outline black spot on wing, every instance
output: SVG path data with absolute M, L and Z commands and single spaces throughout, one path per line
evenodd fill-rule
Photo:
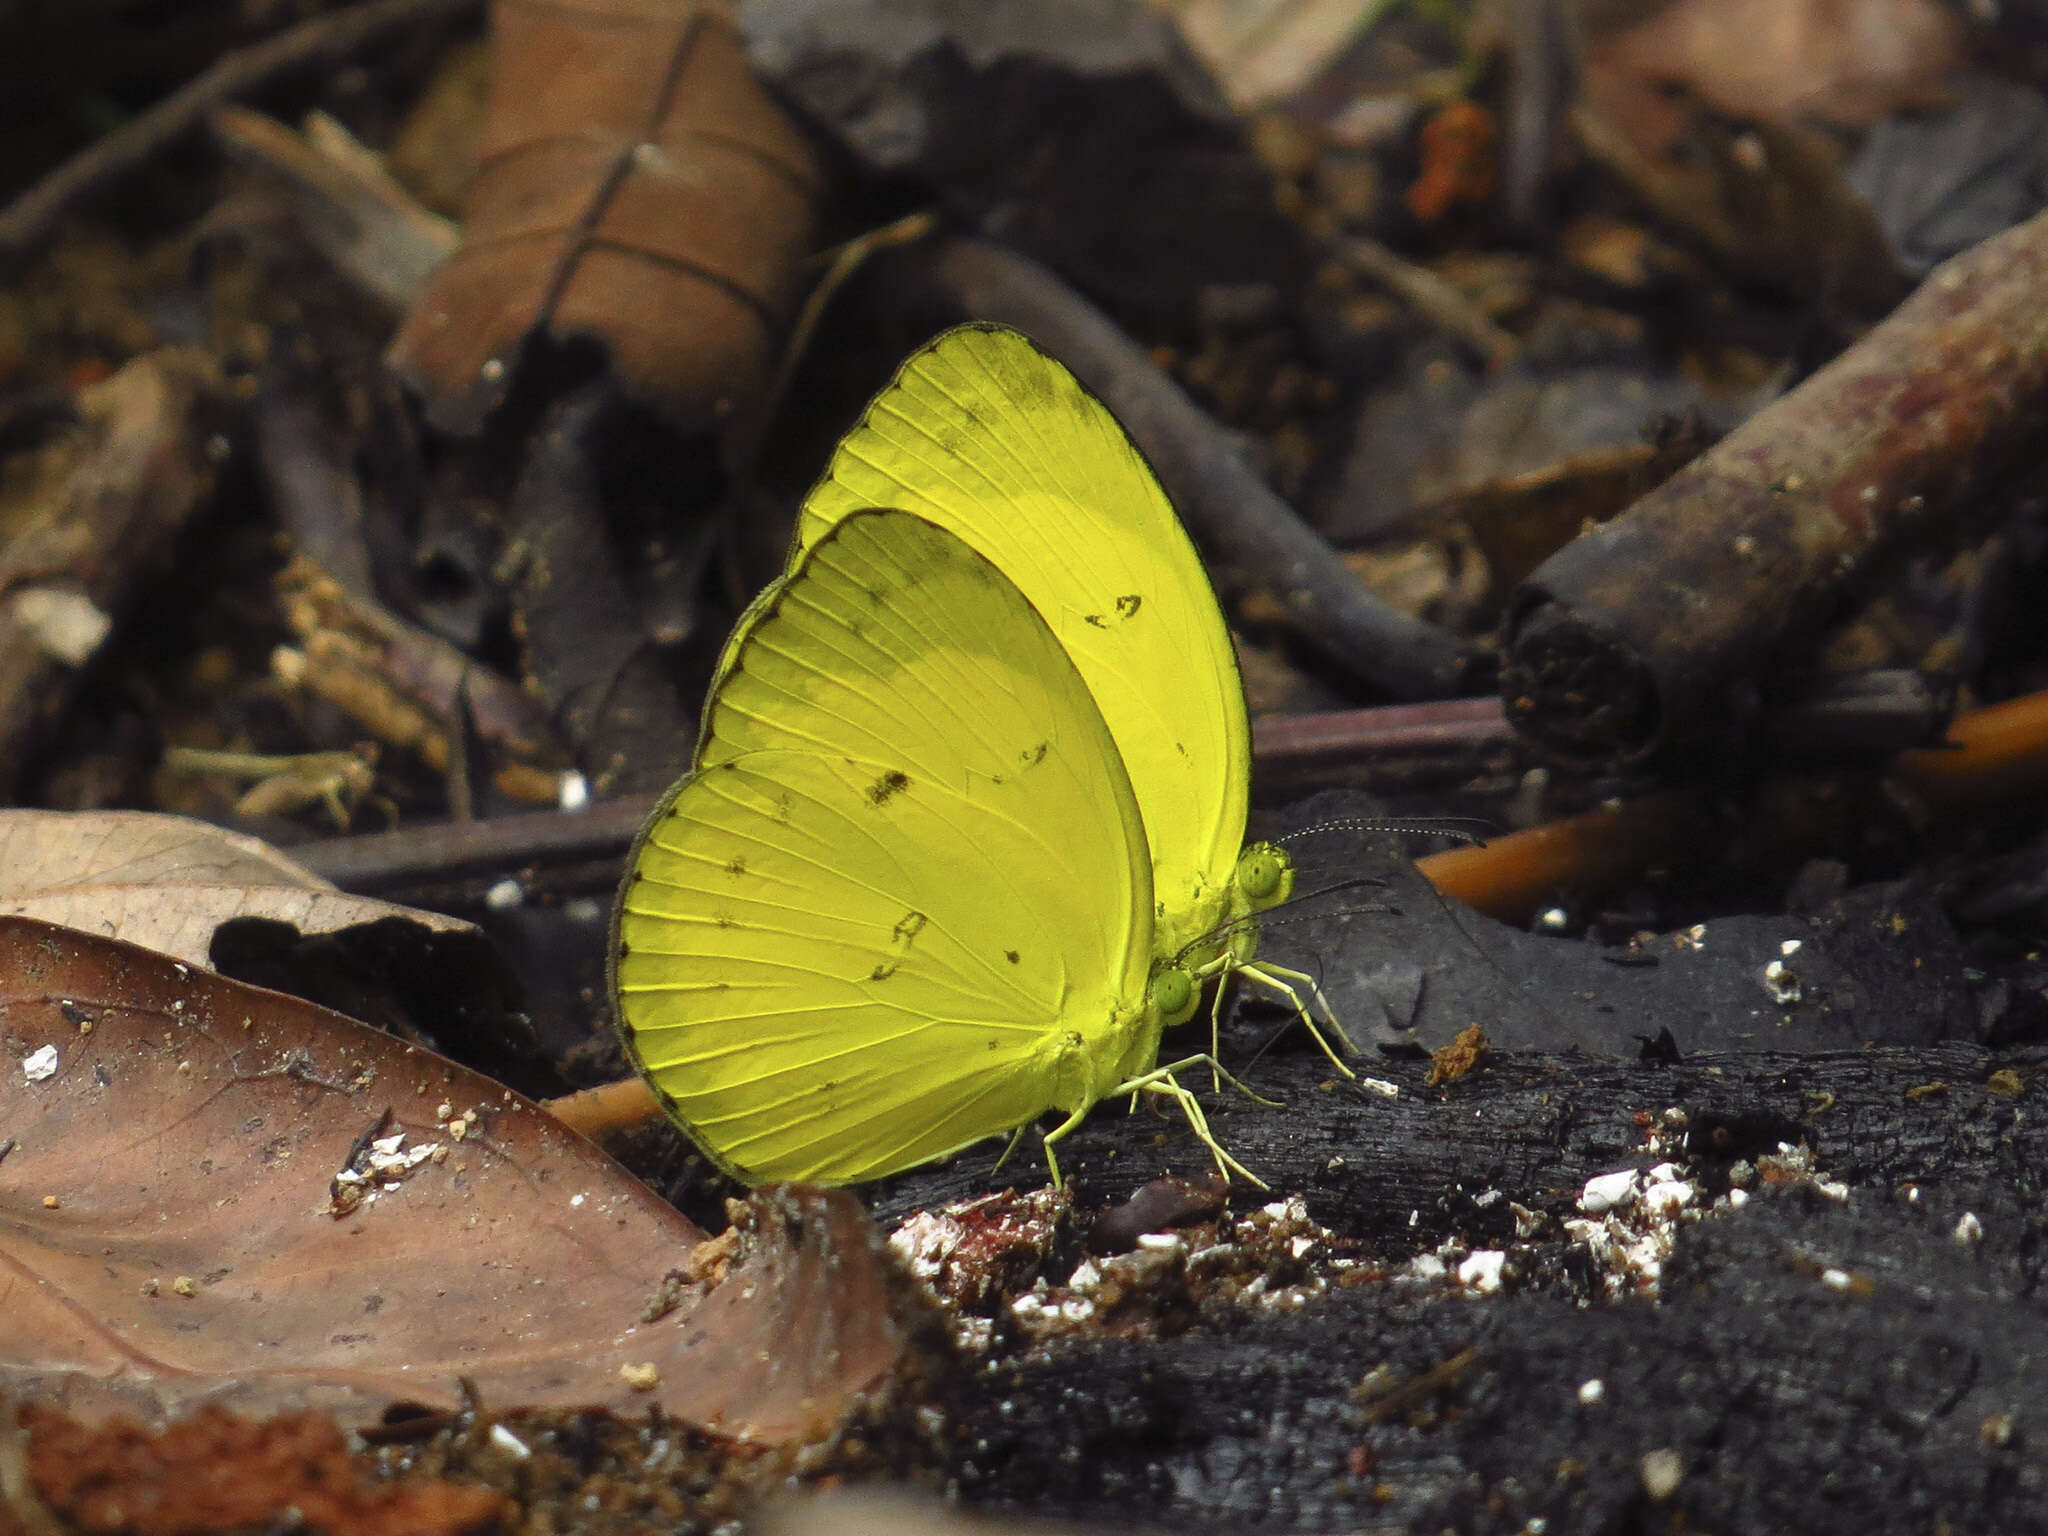
M 1014 965 L 1020 963 L 1020 953 L 1016 950 L 1012 949 L 1005 951 L 1005 956 L 1008 962 Z
M 876 779 L 867 790 L 867 797 L 874 806 L 880 807 L 909 787 L 911 782 L 908 775 L 899 770 L 889 770 Z
M 1044 761 L 1049 752 L 1049 742 L 1042 741 L 1019 753 L 1019 762 L 1026 767 L 1036 767 Z
M 1118 597 L 1115 604 L 1118 614 L 1126 620 L 1136 615 L 1142 604 L 1142 596 L 1138 594 L 1129 594 Z
M 745 857 L 737 855 L 727 861 L 724 867 L 727 874 L 736 877 L 746 874 L 747 864 Z
M 1083 614 L 1084 622 L 1093 627 L 1100 629 L 1105 629 L 1109 626 L 1106 617 L 1101 614 Z
M 916 938 L 928 921 L 927 915 L 914 909 L 909 911 L 897 922 L 892 931 L 892 937 L 898 942 L 908 945 Z

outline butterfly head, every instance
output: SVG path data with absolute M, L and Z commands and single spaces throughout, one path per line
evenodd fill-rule
M 1234 880 L 1247 911 L 1261 911 L 1285 901 L 1292 894 L 1295 872 L 1289 856 L 1272 842 L 1260 842 L 1246 846 L 1238 860 Z
M 1163 1027 L 1171 1027 L 1187 1022 L 1193 1015 L 1199 1002 L 1200 982 L 1190 970 L 1178 963 L 1165 963 L 1156 969 L 1150 982 L 1150 1000 L 1158 1012 Z

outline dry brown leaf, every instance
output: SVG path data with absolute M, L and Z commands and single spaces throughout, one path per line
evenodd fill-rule
M 260 918 L 286 923 L 306 934 L 326 933 L 396 917 L 440 933 L 475 933 L 473 925 L 455 918 L 343 892 L 259 840 L 185 817 L 130 811 L 67 812 L 0 809 L 0 915 L 27 916 L 148 947 L 198 966 L 211 967 L 210 948 L 216 928 L 235 918 Z
M 471 433 L 503 397 L 528 334 L 600 336 L 626 386 L 687 429 L 702 430 L 747 407 L 766 385 L 813 235 L 819 174 L 803 136 L 749 73 L 729 7 L 720 0 L 499 0 L 494 7 L 493 90 L 464 219 L 464 239 L 391 345 L 390 362 L 425 392 L 431 417 L 447 431 Z
M 18 918 L 0 918 L 0 1129 L 12 1144 L 0 1161 L 0 1387 L 91 1417 L 117 1409 L 159 1419 L 204 1400 L 252 1413 L 321 1407 L 361 1424 L 395 1399 L 453 1408 L 467 1378 L 490 1407 L 599 1405 L 638 1414 L 652 1405 L 705 1429 L 769 1444 L 803 1441 L 830 1431 L 854 1400 L 887 1379 L 904 1345 L 877 1237 L 858 1204 L 845 1195 L 786 1188 L 759 1192 L 733 1257 L 699 1281 L 681 1277 L 701 1232 L 580 1137 L 490 1079 L 307 1003 L 228 981 L 138 948 Z M 657 1294 L 674 1308 L 644 1322 Z
M 1610 38 L 1594 50 L 1592 64 L 1655 85 L 1679 85 L 1730 115 L 1784 122 L 1805 114 L 1849 126 L 1868 125 L 1896 111 L 1933 106 L 1943 98 L 1946 76 L 1963 60 L 1963 23 L 1955 13 L 1932 0 L 1679 0 L 1639 25 Z

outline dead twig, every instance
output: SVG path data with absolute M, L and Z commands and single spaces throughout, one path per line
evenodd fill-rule
M 1223 433 L 1115 324 L 1044 268 L 992 242 L 963 237 L 940 243 L 932 252 L 928 273 L 962 310 L 975 317 L 1007 323 L 1035 337 L 1099 395 L 1144 451 L 1198 543 L 1219 562 L 1275 598 L 1292 633 L 1363 681 L 1399 698 L 1432 698 L 1459 693 L 1477 664 L 1474 653 L 1450 635 L 1380 602 L 1345 568 L 1335 550 L 1241 462 Z
M 1912 297 L 1820 372 L 1748 420 L 1621 515 L 1552 554 L 1513 597 L 1504 625 L 1503 692 L 1516 725 L 1556 759 L 1594 766 L 1635 766 L 1660 751 L 1736 747 L 1767 731 L 1787 672 L 1799 666 L 1827 626 L 1914 553 L 1950 548 L 2009 514 L 2036 464 L 2048 410 L 2048 214 L 2003 232 L 1939 267 Z
M 300 555 L 276 576 L 276 587 L 288 622 L 300 641 L 298 648 L 280 647 L 272 658 L 273 671 L 286 688 L 303 689 L 342 710 L 385 745 L 415 754 L 432 769 L 447 770 L 460 697 L 465 698 L 478 735 L 502 760 L 493 778 L 500 793 L 526 803 L 553 803 L 559 798 L 564 751 L 540 706 L 514 683 L 478 665 L 446 641 L 408 623 L 364 598 L 350 593 L 313 562 Z
M 481 9 L 479 0 L 372 0 L 366 4 L 322 14 L 252 46 L 226 54 L 208 69 L 118 129 L 107 134 L 43 178 L 0 213 L 0 261 L 21 261 L 32 255 L 47 240 L 57 220 L 80 201 L 132 171 L 203 125 L 210 110 L 255 90 L 290 71 L 348 58 L 393 31 Z
M 1332 249 L 1341 261 L 1389 290 L 1444 332 L 1472 347 L 1490 367 L 1503 367 L 1513 360 L 1519 348 L 1515 338 L 1492 320 L 1451 283 L 1429 269 L 1405 259 L 1376 240 L 1356 235 L 1336 242 Z
M 53 442 L 8 509 L 9 536 L 0 552 L 0 785 L 11 785 L 34 746 L 37 732 L 59 714 L 82 668 L 101 647 L 131 594 L 150 575 L 212 491 L 214 473 L 208 443 L 229 408 L 213 359 L 192 349 L 167 349 L 144 355 L 76 397 L 80 424 Z

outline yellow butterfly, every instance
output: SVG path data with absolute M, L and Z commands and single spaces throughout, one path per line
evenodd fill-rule
M 614 981 L 627 1048 L 682 1125 L 719 1164 L 741 1177 L 850 1182 L 905 1168 L 1064 1107 L 1046 1155 L 1100 1097 L 1144 1089 L 1176 1098 L 1220 1163 L 1244 1173 L 1210 1137 L 1198 1105 L 1156 1061 L 1161 1029 L 1191 1016 L 1201 981 L 1231 970 L 1288 996 L 1339 1070 L 1290 981 L 1322 1000 L 1308 977 L 1254 960 L 1253 914 L 1289 894 L 1292 866 L 1272 844 L 1241 848 L 1248 802 L 1249 730 L 1234 650 L 1198 557 L 1151 471 L 1109 412 L 1062 367 L 1013 330 L 974 325 L 946 333 L 911 358 L 844 439 L 804 506 L 789 569 L 740 619 L 713 680 L 691 773 L 642 832 L 616 918 Z M 822 760 L 832 774 L 863 773 L 875 815 L 807 824 L 808 861 L 777 860 L 775 882 L 761 885 L 760 816 L 797 805 Z M 954 947 L 1000 951 L 1018 971 L 975 980 Z M 1057 773 L 1006 758 L 1005 751 L 1055 761 Z
M 719 756 L 681 780 L 641 834 L 615 916 L 614 980 L 628 1052 L 679 1123 L 724 1170 L 745 1181 L 861 1182 L 929 1161 L 1062 1108 L 1069 1117 L 1045 1137 L 1048 1168 L 1058 1183 L 1057 1144 L 1101 1098 L 1144 1091 L 1176 1099 L 1219 1160 L 1240 1173 L 1173 1072 L 1156 1064 L 1162 1028 L 1194 1011 L 1196 983 L 1186 970 L 1154 964 L 1151 857 L 1133 788 L 1101 713 L 1061 642 L 1014 584 L 956 535 L 907 512 L 873 509 L 839 517 L 749 613 L 707 708 L 705 730 L 725 738 L 761 716 L 783 722 L 774 745 Z

